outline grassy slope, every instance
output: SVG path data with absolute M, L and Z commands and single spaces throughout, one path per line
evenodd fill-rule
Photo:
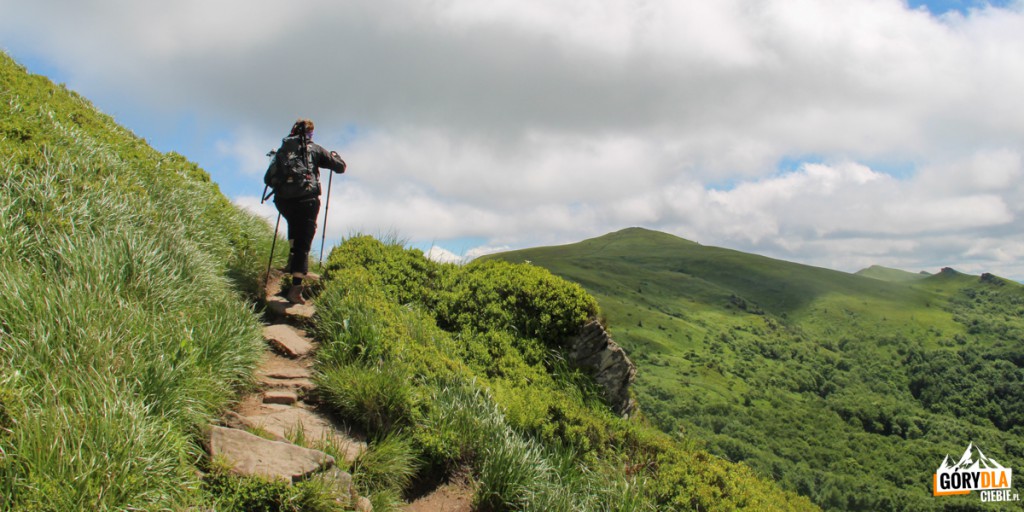
M 1020 352 L 1018 299 L 1023 295 L 1020 285 L 1005 283 L 986 297 L 1010 310 L 993 320 L 986 306 L 968 306 L 964 293 L 989 293 L 993 286 L 951 271 L 913 281 L 889 282 L 697 244 L 668 235 L 640 229 L 629 229 L 572 245 L 515 251 L 495 256 L 513 262 L 526 260 L 581 284 L 598 299 L 616 337 L 640 368 L 637 385 L 641 406 L 667 430 L 684 429 L 703 438 L 711 452 L 747 463 L 830 509 L 929 509 L 953 503 L 954 497 L 938 503 L 928 495 L 928 477 L 946 453 L 959 453 L 970 439 L 1001 455 L 1010 467 L 1024 463 L 1024 448 L 1005 422 L 1021 408 L 1019 399 L 995 413 L 971 415 L 960 403 L 927 398 L 939 385 L 927 379 L 927 371 L 944 372 L 974 358 L 989 360 L 994 367 L 977 368 L 981 373 L 1004 372 L 1004 378 L 1020 380 L 1020 365 L 1004 365 Z M 999 382 L 971 383 L 967 375 L 949 375 L 948 381 L 977 388 L 975 402 L 997 403 Z M 961 506 L 976 506 L 977 497 L 956 499 Z M 877 471 L 879 460 L 889 461 L 890 470 Z
M 80 510 L 173 508 L 206 502 L 193 466 L 202 454 L 197 440 L 201 427 L 233 398 L 233 389 L 247 382 L 261 349 L 259 323 L 243 295 L 257 290 L 258 260 L 265 254 L 272 235 L 263 222 L 234 208 L 202 170 L 179 155 L 159 153 L 74 93 L 28 72 L 0 53 L 0 272 L 0 461 L 0 509 Z

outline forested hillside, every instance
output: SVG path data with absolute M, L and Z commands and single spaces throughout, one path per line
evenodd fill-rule
M 1006 467 L 1024 467 L 1024 286 L 991 275 L 967 276 L 948 268 L 932 276 L 876 269 L 864 277 L 705 246 L 657 232 L 630 229 L 572 245 L 511 252 L 495 256 L 513 262 L 528 261 L 583 285 L 599 302 L 612 330 L 639 368 L 636 387 L 643 412 L 667 432 L 681 432 L 698 439 L 713 454 L 750 464 L 759 474 L 778 479 L 784 487 L 809 497 L 824 508 L 838 510 L 1000 510 L 1000 503 L 981 503 L 976 493 L 965 497 L 932 497 L 931 477 L 946 454 L 958 455 L 971 441 Z

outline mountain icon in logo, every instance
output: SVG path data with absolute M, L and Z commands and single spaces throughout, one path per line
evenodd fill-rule
M 974 471 L 990 469 L 1006 469 L 1002 465 L 993 459 L 985 456 L 979 448 L 973 447 L 971 442 L 960 459 L 956 464 L 950 464 L 950 457 L 948 453 L 937 471 Z M 977 451 L 977 458 L 973 457 L 973 451 Z

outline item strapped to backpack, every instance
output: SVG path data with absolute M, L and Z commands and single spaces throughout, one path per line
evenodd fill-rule
M 272 195 L 276 195 L 277 199 L 284 200 L 310 196 L 320 196 L 319 169 L 313 163 L 309 149 L 310 142 L 304 133 L 296 136 L 290 136 L 282 140 L 282 145 L 275 155 L 265 176 L 264 183 L 273 190 Z

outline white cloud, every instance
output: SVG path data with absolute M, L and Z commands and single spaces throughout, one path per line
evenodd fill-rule
M 461 263 L 465 261 L 464 258 L 457 255 L 451 251 L 439 246 L 431 246 L 425 253 L 426 258 L 443 263 Z
M 336 180 L 327 231 L 330 238 L 353 232 L 393 232 L 418 241 L 484 238 L 482 249 L 566 242 L 633 225 L 664 229 L 698 241 L 844 269 L 875 263 L 897 266 L 932 265 L 939 261 L 1024 278 L 1013 258 L 1019 254 L 1024 100 L 1024 3 L 935 17 L 897 0 L 545 1 L 533 0 L 402 2 L 395 0 L 307 1 L 298 9 L 267 1 L 131 3 L 0 0 L 0 44 L 48 62 L 72 78 L 67 81 L 107 111 L 138 111 L 161 127 L 186 114 L 208 133 L 223 133 L 201 149 L 180 148 L 186 156 L 215 154 L 235 162 L 236 167 L 217 169 L 217 182 L 256 180 L 267 164 L 264 156 L 299 115 L 315 118 L 319 142 L 344 154 L 350 173 Z M 251 190 L 224 189 L 252 208 Z M 128 127 L 147 137 L 147 127 Z M 781 161 L 804 163 L 779 169 Z
M 219 153 L 235 160 L 238 169 L 241 174 L 251 178 L 262 178 L 269 165 L 268 147 L 273 147 L 267 144 L 267 140 L 252 130 L 243 127 L 235 132 L 232 138 L 216 140 L 216 147 Z

